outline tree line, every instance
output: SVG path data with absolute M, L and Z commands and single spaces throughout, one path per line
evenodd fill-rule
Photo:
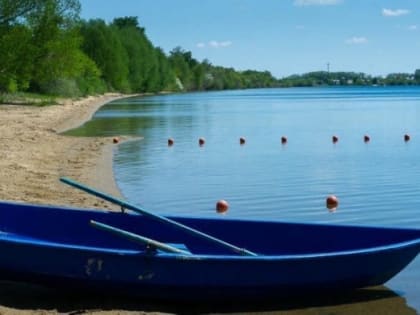
M 207 59 L 201 62 L 195 59 L 190 52 L 178 47 L 174 48 L 168 55 L 159 47 L 155 47 L 147 36 L 144 28 L 140 26 L 137 17 L 126 17 L 116 18 L 110 24 L 100 19 L 83 20 L 80 18 L 81 6 L 79 0 L 0 0 L 0 92 L 12 93 L 22 91 L 68 96 L 79 96 L 114 91 L 126 93 L 137 93 L 166 91 L 187 91 L 214 90 L 276 86 L 278 82 L 270 73 L 250 70 L 243 71 L 212 65 Z
M 324 86 L 335 86 L 333 85 L 345 86 L 352 85 L 365 86 L 414 85 L 420 85 L 420 69 L 418 69 L 413 73 L 391 73 L 384 77 L 380 76 L 372 76 L 364 73 L 348 72 L 337 72 L 319 71 L 311 72 L 300 75 L 292 75 L 279 80 L 279 86 L 284 87 L 301 87 Z
M 319 71 L 277 79 L 269 71 L 239 70 L 213 65 L 207 60 L 199 61 L 193 57 L 191 52 L 177 46 L 167 54 L 160 48 L 154 46 L 136 17 L 119 17 L 108 23 L 100 19 L 83 20 L 80 18 L 81 6 L 79 0 L 0 0 L 0 93 L 11 93 L 25 91 L 51 95 L 72 96 L 90 95 L 112 91 L 127 93 L 137 93 L 167 91 L 197 91 L 273 87 L 315 86 L 334 85 L 407 85 L 420 84 L 420 69 L 413 74 L 401 73 L 390 74 L 385 77 L 373 77 L 363 73 Z

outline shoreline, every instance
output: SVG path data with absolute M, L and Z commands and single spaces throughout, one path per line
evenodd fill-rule
M 2 144 L 0 151 L 0 198 L 4 200 L 21 202 L 89 208 L 97 208 L 114 210 L 119 208 L 103 200 L 67 186 L 59 181 L 59 177 L 67 176 L 88 185 L 118 197 L 122 197 L 114 178 L 113 167 L 113 152 L 116 144 L 113 144 L 112 137 L 73 137 L 60 134 L 66 130 L 75 128 L 89 120 L 100 107 L 111 101 L 132 96 L 120 94 L 107 94 L 99 96 L 92 96 L 77 100 L 63 100 L 59 104 L 44 107 L 0 104 L 0 132 Z
M 119 207 L 101 199 L 61 183 L 58 179 L 62 176 L 70 177 L 76 180 L 117 197 L 122 196 L 116 184 L 113 171 L 113 158 L 114 150 L 118 144 L 113 143 L 114 136 L 110 137 L 79 137 L 67 136 L 59 133 L 78 127 L 89 120 L 100 107 L 114 100 L 130 97 L 135 95 L 111 94 L 100 95 L 76 100 L 63 99 L 58 105 L 40 107 L 29 105 L 20 105 L 0 104 L 0 137 L 1 141 L 0 154 L 0 199 L 15 202 L 24 202 L 36 204 L 66 206 L 70 207 L 121 211 Z M 26 314 L 30 315 L 39 314 L 86 313 L 95 314 L 162 314 L 160 305 L 138 305 L 129 299 L 103 301 L 101 296 L 87 299 L 83 294 L 64 292 L 60 293 L 53 289 L 4 281 L 0 281 L 0 314 L 5 315 Z M 132 140 L 122 136 L 122 141 Z M 126 303 L 131 303 L 131 307 L 125 308 Z

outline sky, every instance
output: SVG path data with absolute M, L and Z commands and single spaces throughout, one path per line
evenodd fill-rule
M 102 19 L 110 23 L 115 17 L 137 16 L 140 24 L 153 44 L 160 47 L 167 53 L 177 46 L 192 52 L 193 57 L 200 61 L 207 59 L 214 65 L 234 68 L 239 71 L 249 69 L 263 71 L 268 70 L 277 78 L 314 71 L 351 71 L 384 76 L 390 73 L 402 72 L 411 73 L 420 68 L 420 0 L 105 0 L 80 0 L 82 7 L 82 19 Z

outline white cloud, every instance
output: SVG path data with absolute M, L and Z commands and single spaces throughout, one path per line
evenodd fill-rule
M 304 25 L 296 25 L 296 27 L 294 27 L 298 30 L 302 30 L 306 28 L 305 27 Z
M 368 43 L 368 39 L 365 37 L 357 37 L 355 36 L 351 38 L 346 40 L 345 42 L 348 44 L 364 44 Z
M 320 5 L 336 5 L 342 2 L 342 0 L 294 0 L 294 5 L 299 6 L 303 6 Z
M 222 48 L 227 47 L 232 45 L 232 42 L 228 40 L 226 41 L 219 41 L 213 40 L 206 43 L 200 42 L 196 44 L 196 47 L 201 48 L 209 47 L 214 48 Z
M 384 8 L 383 10 L 382 8 L 382 15 L 386 17 L 393 17 L 405 15 L 410 13 L 410 11 L 406 9 L 394 9 L 396 10 L 388 9 Z
M 416 31 L 418 28 L 418 26 L 416 25 L 411 25 L 407 28 L 412 31 Z
M 230 41 L 217 41 L 213 40 L 208 43 L 209 46 L 214 48 L 227 47 L 232 45 L 232 42 Z

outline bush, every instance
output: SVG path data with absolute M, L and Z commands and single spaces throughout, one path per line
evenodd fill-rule
M 18 90 L 18 85 L 15 79 L 10 79 L 7 85 L 6 89 L 8 93 L 16 93 Z
M 98 78 L 93 78 L 81 77 L 77 79 L 77 84 L 79 88 L 81 95 L 84 96 L 96 94 L 103 94 L 107 92 L 107 87 L 103 80 L 102 80 Z
M 71 79 L 60 78 L 52 81 L 50 81 L 41 85 L 41 91 L 44 93 L 51 95 L 67 97 L 77 97 L 81 95 L 81 92 L 75 80 Z

